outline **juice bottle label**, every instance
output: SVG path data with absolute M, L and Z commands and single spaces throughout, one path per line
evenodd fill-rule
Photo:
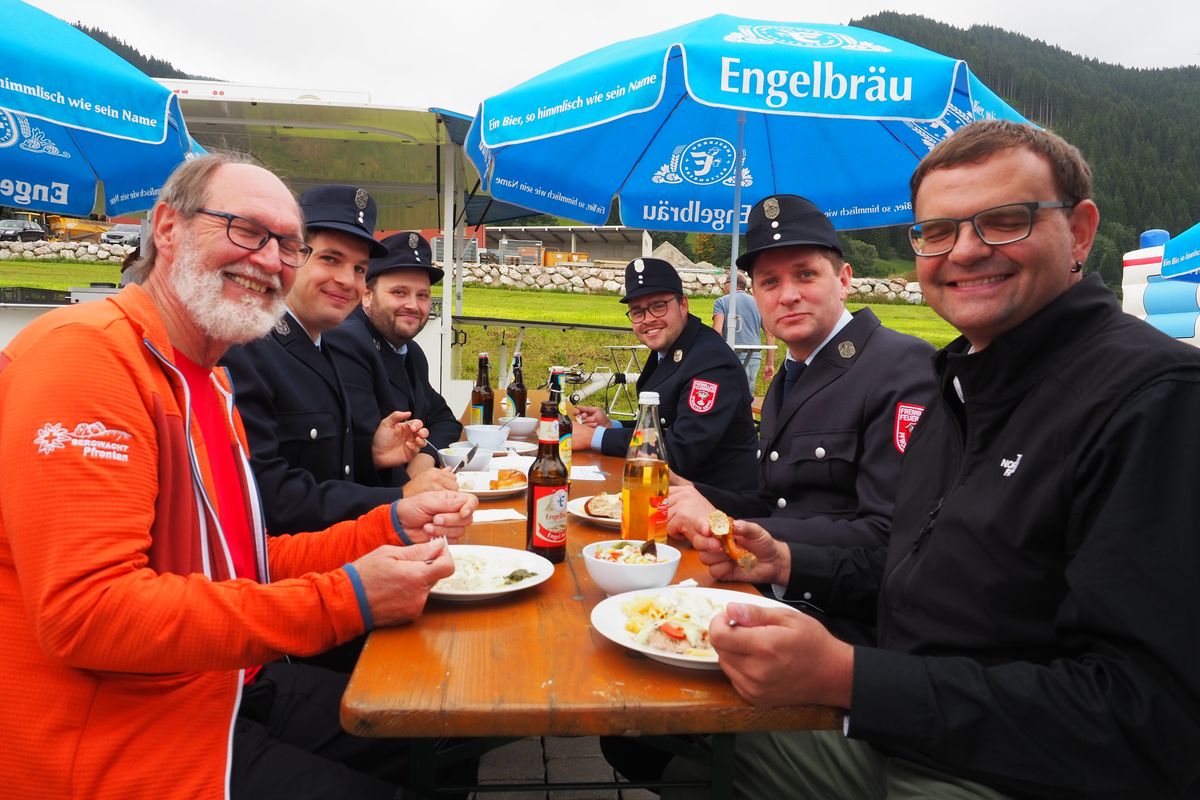
M 534 500 L 534 523 L 532 535 L 532 545 L 536 547 L 546 547 L 561 546 L 565 544 L 567 527 L 567 507 L 568 493 L 566 487 L 531 486 Z
M 484 405 L 472 405 L 470 411 L 470 424 L 483 424 L 483 413 Z
M 667 532 L 668 512 L 666 505 L 667 495 L 651 497 L 649 501 L 650 510 L 647 519 L 646 539 L 661 543 L 666 543 L 668 536 Z

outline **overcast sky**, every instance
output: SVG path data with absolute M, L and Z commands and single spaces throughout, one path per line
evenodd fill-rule
M 413 107 L 441 107 L 472 114 L 480 101 L 566 60 L 614 42 L 654 32 L 717 13 L 776 21 L 845 23 L 854 18 L 889 9 L 918 14 L 959 27 L 985 23 L 1036 38 L 1078 54 L 1133 67 L 1164 67 L 1200 64 L 1200 4 L 1194 0 L 1090 0 L 907 0 L 903 3 L 860 0 L 785 2 L 774 0 L 608 0 L 588 3 L 511 0 L 335 0 L 326 3 L 307 0 L 206 0 L 184 3 L 167 0 L 33 0 L 33 4 L 67 20 L 102 28 L 146 54 L 167 60 L 183 71 L 241 83 L 306 89 L 368 92 L 372 103 Z

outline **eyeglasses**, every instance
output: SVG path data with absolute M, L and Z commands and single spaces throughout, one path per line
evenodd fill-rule
M 986 244 L 995 246 L 1009 244 L 1024 240 L 1031 235 L 1035 212 L 1040 209 L 1071 209 L 1078 204 L 1074 201 L 1031 201 L 1003 205 L 986 209 L 964 218 L 936 218 L 918 222 L 909 228 L 909 240 L 913 250 L 919 256 L 938 256 L 950 252 L 956 244 L 961 223 L 970 222 L 978 237 Z
M 261 250 L 272 238 L 278 241 L 279 260 L 285 265 L 292 267 L 303 266 L 313 251 L 312 247 L 300 239 L 274 232 L 256 221 L 230 213 L 201 208 L 195 212 L 226 220 L 226 236 L 234 244 L 245 249 L 253 251 Z
M 625 313 L 632 323 L 641 323 L 645 318 L 647 314 L 655 318 L 661 318 L 666 312 L 668 305 L 671 301 L 679 299 L 674 297 L 668 300 L 657 301 L 644 308 L 631 308 Z

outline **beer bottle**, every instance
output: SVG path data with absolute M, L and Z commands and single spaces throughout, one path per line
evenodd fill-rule
M 470 424 L 493 424 L 493 391 L 490 385 L 488 353 L 484 352 L 479 355 L 477 378 L 471 394 L 471 401 Z
M 556 405 L 551 401 L 544 401 L 541 405 L 537 434 L 538 438 L 538 453 L 528 472 L 527 509 L 527 550 L 544 557 L 553 563 L 561 563 L 565 558 L 568 491 L 567 470 L 559 456 L 559 435 Z
M 523 380 L 522 357 L 519 352 L 514 354 L 512 365 L 513 372 L 511 381 L 506 388 L 506 396 L 502 400 L 505 417 L 517 417 L 526 415 L 527 393 Z
M 559 444 L 559 456 L 566 467 L 569 481 L 572 460 L 572 446 L 573 422 L 567 410 L 567 403 L 562 384 L 564 370 L 552 367 L 549 398 L 555 405 L 557 409 Z
M 621 531 L 623 539 L 667 541 L 667 512 L 663 504 L 668 494 L 668 466 L 666 448 L 659 422 L 658 410 L 659 396 L 657 392 L 641 392 L 639 396 L 639 411 L 636 425 L 627 454 L 622 483 L 622 518 Z

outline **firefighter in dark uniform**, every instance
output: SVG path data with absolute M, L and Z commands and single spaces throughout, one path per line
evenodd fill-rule
M 788 347 L 787 359 L 763 398 L 756 492 L 739 493 L 709 481 L 697 481 L 695 487 L 673 487 L 670 500 L 671 528 L 677 532 L 703 524 L 714 505 L 735 517 L 772 517 L 764 526 L 779 538 L 813 544 L 874 547 L 886 546 L 901 458 L 914 426 L 935 390 L 931 359 L 933 348 L 923 340 L 885 328 L 869 307 L 852 314 L 845 309 L 852 269 L 844 260 L 834 226 L 810 201 L 795 195 L 774 195 L 754 205 L 748 218 L 747 251 L 737 264 L 751 274 L 764 326 Z
M 310 189 L 299 198 L 306 221 L 306 240 L 315 251 L 298 273 L 287 297 L 287 311 L 270 334 L 259 340 L 231 349 L 220 363 L 229 368 L 235 396 L 251 448 L 251 460 L 261 494 L 267 530 L 272 534 L 319 530 L 395 500 L 401 493 L 393 486 L 367 486 L 355 482 L 360 473 L 375 474 L 370 456 L 356 460 L 353 445 L 350 404 L 328 347 L 322 345 L 323 334 L 337 326 L 359 304 L 371 255 L 384 256 L 387 249 L 372 236 L 376 214 L 375 202 L 365 190 L 340 185 Z M 422 437 L 405 423 L 395 426 L 395 435 L 410 443 Z M 386 438 L 390 423 L 381 427 L 381 446 L 397 443 Z
M 651 350 L 636 386 L 638 391 L 656 391 L 660 397 L 660 412 L 669 465 L 674 475 L 725 487 L 735 492 L 756 489 L 757 479 L 754 463 L 756 439 L 751 411 L 752 398 L 740 362 L 718 333 L 690 313 L 678 273 L 670 263 L 656 258 L 638 258 L 628 264 L 625 273 L 626 294 L 620 301 L 627 304 L 634 334 Z M 619 426 L 597 407 L 579 406 L 582 424 L 573 431 L 573 447 L 598 449 L 608 455 L 626 456 L 634 428 Z
M 426 447 L 406 467 L 380 471 L 378 482 L 400 485 L 408 480 L 408 472 L 427 460 L 431 466 L 441 463 L 436 450 L 460 439 L 462 425 L 430 382 L 428 360 L 414 338 L 428 323 L 432 304 L 431 287 L 443 279 L 443 270 L 432 265 L 430 244 L 416 232 L 401 232 L 383 240 L 389 254 L 371 259 L 362 305 L 326 337 L 349 396 L 356 451 L 369 451 L 371 441 L 381 420 L 394 411 L 406 411 L 424 423 L 429 433 Z M 446 477 L 451 489 L 455 488 L 454 478 Z

